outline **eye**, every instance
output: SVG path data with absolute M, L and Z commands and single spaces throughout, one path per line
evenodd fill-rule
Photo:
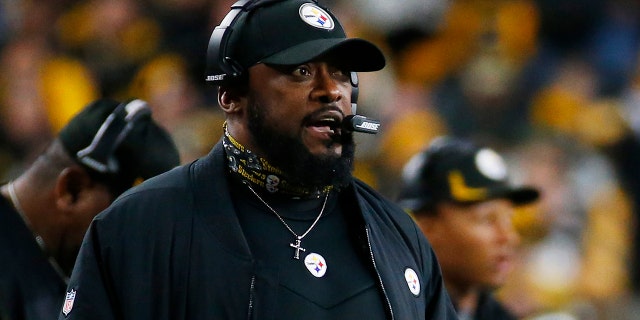
M 349 72 L 345 70 L 336 68 L 337 69 L 332 70 L 332 74 L 335 78 L 340 80 L 341 81 L 350 81 L 350 72 Z
M 473 216 L 478 223 L 486 225 L 491 225 L 495 223 L 498 219 L 499 212 L 497 212 L 490 207 L 485 207 L 487 206 L 480 205 L 475 207 L 474 214 Z
M 307 76 L 311 75 L 311 72 L 309 67 L 305 65 L 302 65 L 295 67 L 292 72 L 293 75 L 296 76 Z

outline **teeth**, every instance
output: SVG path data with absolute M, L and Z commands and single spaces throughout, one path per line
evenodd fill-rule
M 334 134 L 339 127 L 339 121 L 336 117 L 330 116 L 325 116 L 320 118 L 316 119 L 312 125 L 316 127 L 327 127 L 323 130 L 328 130 L 325 132 L 328 132 L 332 134 Z

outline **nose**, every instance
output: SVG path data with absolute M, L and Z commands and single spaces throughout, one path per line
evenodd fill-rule
M 311 98 L 316 101 L 320 101 L 322 103 L 333 103 L 341 101 L 344 97 L 343 84 L 341 80 L 332 75 L 329 69 L 325 65 L 324 67 L 319 68 L 314 80 L 314 87 L 311 93 Z
M 497 224 L 496 228 L 497 230 L 498 238 L 501 243 L 506 243 L 513 246 L 517 246 L 520 242 L 520 236 L 515 228 L 513 224 L 512 215 L 508 215 L 501 218 Z

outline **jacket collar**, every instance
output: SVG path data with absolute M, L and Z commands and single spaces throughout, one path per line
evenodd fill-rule
M 212 149 L 209 154 L 192 163 L 189 173 L 193 191 L 197 218 L 204 222 L 213 235 L 232 253 L 243 259 L 252 259 L 248 244 L 243 233 L 232 202 L 229 186 L 229 175 L 225 161 L 225 156 L 221 140 Z

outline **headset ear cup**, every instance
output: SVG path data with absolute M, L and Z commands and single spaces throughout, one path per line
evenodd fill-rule
M 239 78 L 244 72 L 243 67 L 228 55 L 228 44 L 236 22 L 243 12 L 251 10 L 247 8 L 255 1 L 251 0 L 239 0 L 231 6 L 231 10 L 227 14 L 219 25 L 214 30 L 211 35 L 208 45 L 207 52 L 205 76 L 205 81 L 217 84 L 221 84 L 227 80 Z
M 351 99 L 351 108 L 352 114 L 356 114 L 357 110 L 357 103 L 359 91 L 358 84 L 359 86 L 359 82 L 358 78 L 357 73 L 352 71 L 351 73 L 350 71 L 350 80 L 352 88 Z

